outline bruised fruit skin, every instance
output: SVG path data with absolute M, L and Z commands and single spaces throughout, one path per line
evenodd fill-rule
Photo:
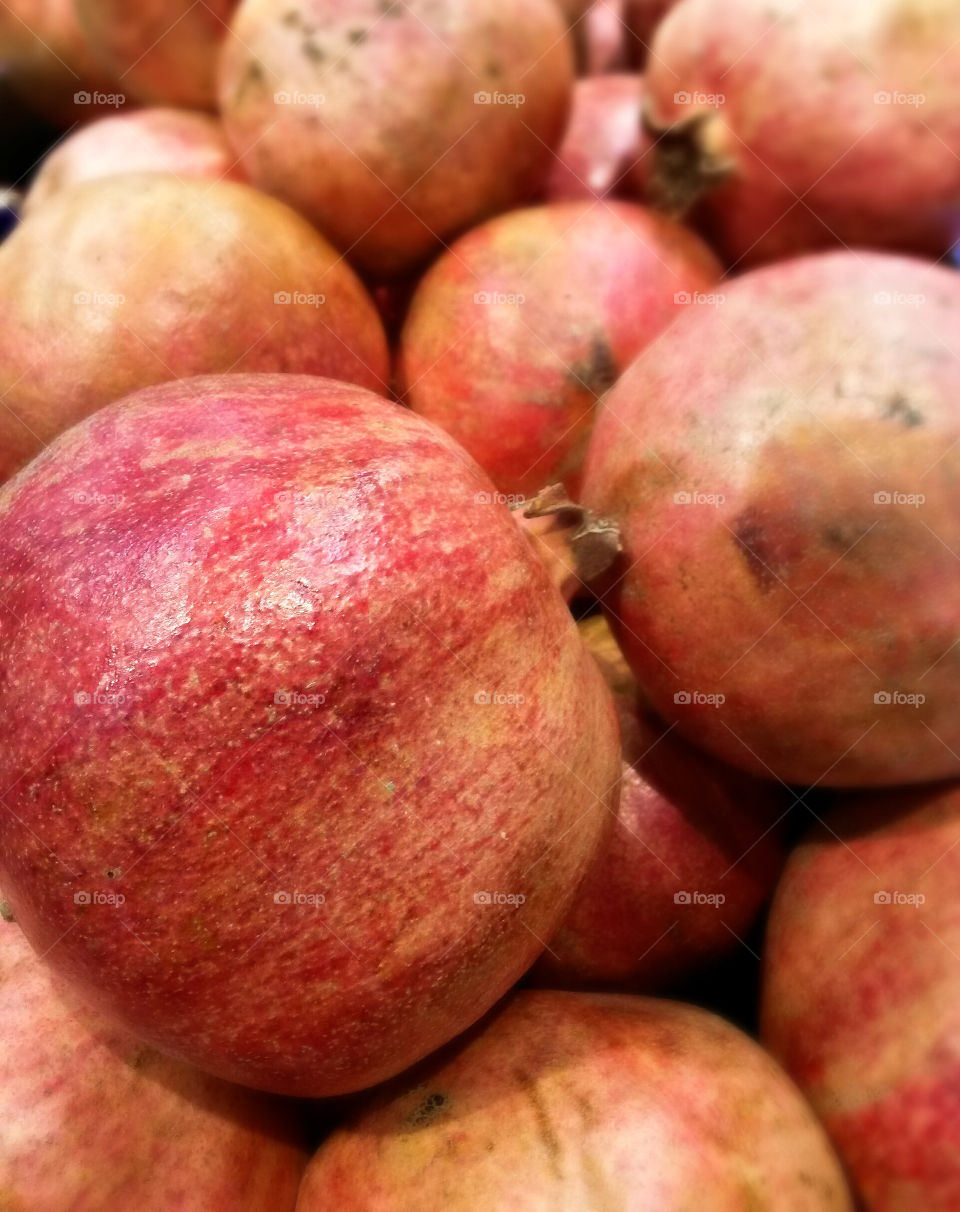
M 560 930 L 551 940 L 534 971 L 539 983 L 562 988 L 589 986 L 619 987 L 649 992 L 701 970 L 735 950 L 772 894 L 785 859 L 779 823 L 787 813 L 781 790 L 728 767 L 698 751 L 640 706 L 635 685 L 625 687 L 621 663 L 610 660 L 602 645 L 600 661 L 617 701 L 623 741 L 623 771 L 617 824 L 597 855 Z
M 382 390 L 389 375 L 387 341 L 377 311 L 359 280 L 333 249 L 305 220 L 278 202 L 240 183 L 189 181 L 158 173 L 122 175 L 83 183 L 62 192 L 34 211 L 0 249 L 0 480 L 9 476 L 61 431 L 98 408 L 141 386 L 203 372 L 284 371 L 323 374 Z
M 762 1026 L 764 1040 L 796 1079 L 824 1122 L 866 1207 L 877 1212 L 953 1212 L 960 1204 L 960 977 L 956 956 L 960 945 L 956 890 L 960 876 L 960 788 L 954 783 L 906 792 L 857 796 L 829 818 L 830 829 L 817 828 L 792 854 L 771 911 L 765 956 Z
M 264 1207 L 293 1212 L 306 1155 L 293 1108 L 167 1059 L 79 1002 L 32 951 L 15 922 L 3 919 L 0 923 L 0 1010 L 4 1044 L 0 1059 L 0 1183 L 4 1208 L 48 1212 L 91 1212 L 108 1207 L 167 1212 L 173 1208 L 234 1208 L 257 1212 Z
M 532 497 L 546 485 L 560 480 L 574 499 L 598 399 L 640 351 L 686 309 L 675 300 L 678 293 L 709 290 L 719 277 L 720 265 L 699 238 L 672 221 L 628 202 L 580 202 L 553 204 L 511 212 L 467 233 L 429 269 L 414 297 L 400 343 L 399 375 L 409 407 L 445 428 L 473 455 L 507 497 Z
M 779 1066 L 749 1038 L 717 1016 L 680 1003 L 629 996 L 522 991 L 471 1040 L 404 1077 L 328 1139 L 308 1165 L 296 1212 L 316 1212 L 333 1206 L 348 1212 L 402 1212 L 441 1207 L 463 1212 L 518 1206 L 529 1212 L 574 1208 L 594 1212 L 615 1208 L 630 1212 L 700 1208 L 708 1191 L 710 1212 L 849 1212 L 851 1206 L 842 1174 L 821 1127 Z
M 641 127 L 642 76 L 622 73 L 587 77 L 578 81 L 575 87 L 569 123 L 548 178 L 544 200 L 552 202 L 600 197 L 633 195 L 642 196 L 644 178 L 649 166 L 652 141 Z
M 213 110 L 216 104 L 215 72 L 217 57 L 238 0 L 132 0 L 75 0 L 78 18 L 98 57 L 119 79 L 124 90 L 133 100 L 150 105 L 171 105 Z
M 659 145 L 657 184 L 665 204 L 678 209 L 693 204 L 704 191 L 705 221 L 729 260 L 745 266 L 836 244 L 864 245 L 941 255 L 960 237 L 960 7 L 952 0 L 774 0 L 740 0 L 720 6 L 712 0 L 681 0 L 657 30 L 647 72 L 649 123 L 668 132 Z
M 253 182 L 302 211 L 360 267 L 380 277 L 403 275 L 461 230 L 536 195 L 565 128 L 573 80 L 571 43 L 553 0 L 354 0 L 293 0 L 278 7 L 273 0 L 243 0 L 220 62 L 220 105 L 227 133 Z
M 130 111 L 101 119 L 68 135 L 45 158 L 31 184 L 23 207 L 26 214 L 63 189 L 80 182 L 122 173 L 153 171 L 169 172 L 181 178 L 217 181 L 223 178 L 243 179 L 236 158 L 226 142 L 220 123 L 209 115 L 187 110 L 156 108 Z
M 619 743 L 614 705 L 568 611 L 508 510 L 489 503 L 490 482 L 449 437 L 408 411 L 351 385 L 294 375 L 231 375 L 164 384 L 119 401 L 75 428 L 0 491 L 0 708 L 5 722 L 0 767 L 8 811 L 0 819 L 3 887 L 29 940 L 56 966 L 145 1040 L 222 1077 L 276 1092 L 323 1096 L 364 1088 L 401 1070 L 467 1027 L 514 984 L 556 928 L 618 799 Z M 124 904 L 75 902 L 77 891 L 123 893 Z
M 605 601 L 628 660 L 654 707 L 694 741 L 736 766 L 790 783 L 875 786 L 935 779 L 960 770 L 960 645 L 960 364 L 955 355 L 960 278 L 944 268 L 884 254 L 819 254 L 769 267 L 724 284 L 724 302 L 716 308 L 694 308 L 630 368 L 607 398 L 597 423 L 585 471 L 584 504 L 619 523 L 625 556 Z

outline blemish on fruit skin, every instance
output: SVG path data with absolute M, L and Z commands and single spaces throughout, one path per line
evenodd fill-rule
M 571 368 L 568 376 L 572 383 L 590 392 L 598 398 L 611 388 L 618 378 L 619 371 L 609 344 L 602 335 L 594 335 L 589 355 L 579 361 Z
M 435 1092 L 426 1096 L 408 1116 L 405 1122 L 409 1128 L 418 1129 L 425 1127 L 437 1119 L 440 1114 L 448 1108 L 449 1098 L 444 1093 Z
M 911 428 L 923 425 L 925 421 L 924 414 L 910 403 L 909 399 L 901 392 L 895 391 L 891 395 L 883 413 L 884 419 L 898 420 L 906 427 Z

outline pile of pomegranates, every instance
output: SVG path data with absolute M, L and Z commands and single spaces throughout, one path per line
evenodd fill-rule
M 960 8 L 947 0 L 407 0 L 9 0 L 0 17 L 0 686 L 0 1212 L 502 1212 L 956 1212 L 960 1207 L 960 176 Z

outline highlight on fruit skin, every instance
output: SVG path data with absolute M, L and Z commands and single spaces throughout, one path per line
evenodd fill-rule
M 946 268 L 888 254 L 843 251 L 798 258 L 724 282 L 718 307 L 692 307 L 608 392 L 594 428 L 584 475 L 584 504 L 620 528 L 625 555 L 603 606 L 653 708 L 699 746 L 759 776 L 799 785 L 884 786 L 960 775 L 960 645 L 960 391 L 960 362 L 955 356 L 960 277 Z
M 298 1201 L 298 1212 L 315 1212 L 335 1206 L 349 1212 L 411 1212 L 416 1208 L 446 1207 L 460 1212 L 509 1207 L 520 1191 L 530 1209 L 619 1207 L 631 1212 L 695 1207 L 709 1191 L 709 1208 L 718 1212 L 739 1212 L 745 1207 L 796 1212 L 851 1212 L 852 1204 L 841 1169 L 822 1128 L 791 1081 L 769 1055 L 738 1029 L 706 1011 L 676 1002 L 628 996 L 522 990 L 467 1037 L 391 1085 L 356 1112 L 324 1142 L 308 1166 Z
M 469 1026 L 522 976 L 560 921 L 618 802 L 619 730 L 611 697 L 548 573 L 484 474 L 446 434 L 411 412 L 352 385 L 307 376 L 227 374 L 158 385 L 106 407 L 73 429 L 0 490 L 0 595 L 6 606 L 0 640 L 1 782 L 9 788 L 0 820 L 0 878 L 24 933 L 49 962 L 146 1042 L 221 1077 L 278 1093 L 324 1096 L 362 1089 L 393 1075 Z

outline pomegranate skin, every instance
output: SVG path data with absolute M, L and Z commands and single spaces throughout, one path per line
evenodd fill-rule
M 81 25 L 98 57 L 119 79 L 126 92 L 139 103 L 213 109 L 216 104 L 215 72 L 218 53 L 238 0 L 204 0 L 199 4 L 189 0 L 74 0 Z
M 106 1207 L 142 1209 L 146 1212 L 168 1212 L 172 1209 L 232 1209 L 259 1212 L 265 1207 L 292 1212 L 306 1159 L 304 1134 L 294 1107 L 208 1076 L 164 1057 L 79 1002 L 35 954 L 14 922 L 0 920 L 0 999 L 4 1044 L 0 1060 L 0 1184 L 6 1208 L 45 1212 L 97 1212 Z
M 281 371 L 323 374 L 380 390 L 389 378 L 389 352 L 375 305 L 351 269 L 309 224 L 285 206 L 240 183 L 179 180 L 168 173 L 120 175 L 79 184 L 39 206 L 0 248 L 0 390 L 5 406 L 0 415 L 0 480 L 8 477 L 65 428 L 138 387 L 199 373 Z
M 719 7 L 710 0 L 680 0 L 657 29 L 647 70 L 648 116 L 654 126 L 677 134 L 663 139 L 655 176 L 667 204 L 683 207 L 703 196 L 703 221 L 728 260 L 741 268 L 836 244 L 861 245 L 941 256 L 960 238 L 960 8 L 951 0 L 851 0 L 843 5 L 824 0 L 739 0 Z
M 704 970 L 737 949 L 775 889 L 785 858 L 781 824 L 790 803 L 777 787 L 732 769 L 694 748 L 641 706 L 636 686 L 619 653 L 610 654 L 613 644 L 606 621 L 599 617 L 579 626 L 615 694 L 621 725 L 623 757 L 620 804 L 616 825 L 595 857 L 566 918 L 533 970 L 538 983 L 555 988 L 602 987 L 649 993 Z
M 159 171 L 171 172 L 182 178 L 216 181 L 225 178 L 243 180 L 235 156 L 227 145 L 220 123 L 209 115 L 187 110 L 153 108 L 132 111 L 102 118 L 69 134 L 46 156 L 32 182 L 24 203 L 25 214 L 63 189 L 80 182 L 121 173 Z
M 960 724 L 956 688 L 960 672 L 960 564 L 952 553 L 960 550 L 960 369 L 952 354 L 960 296 L 960 278 L 943 268 L 888 254 L 818 254 L 758 270 L 724 286 L 725 300 L 719 308 L 694 308 L 633 365 L 607 397 L 595 429 L 585 471 L 584 504 L 620 523 L 625 555 L 606 604 L 626 656 L 654 707 L 691 739 L 733 765 L 789 783 L 876 787 L 946 777 L 960 769 Z
M 407 0 L 385 4 L 382 0 L 293 0 L 279 8 L 272 0 L 242 0 L 220 61 L 220 107 L 227 133 L 252 182 L 300 210 L 363 270 L 380 279 L 405 275 L 462 230 L 537 195 L 565 126 L 574 78 L 571 43 L 554 0 Z
M 856 796 L 829 816 L 829 830 L 818 826 L 792 854 L 772 908 L 766 945 L 762 1017 L 763 1038 L 801 1087 L 823 1121 L 866 1208 L 874 1212 L 954 1212 L 960 1202 L 960 984 L 956 956 L 960 943 L 956 890 L 960 873 L 960 789 L 956 783 L 893 793 Z
M 637 74 L 619 73 L 582 78 L 575 86 L 569 123 L 548 178 L 544 200 L 551 202 L 612 196 L 643 198 L 652 142 L 641 126 L 643 79 Z
M 116 403 L 74 428 L 0 491 L 0 709 L 6 722 L 0 764 L 8 810 L 0 820 L 3 887 L 29 940 L 90 997 L 148 1042 L 221 1077 L 275 1092 L 318 1096 L 357 1090 L 396 1073 L 467 1027 L 516 981 L 557 926 L 618 799 L 619 745 L 615 710 L 565 606 L 508 510 L 490 504 L 490 482 L 448 437 L 408 411 L 353 386 L 304 376 L 227 375 L 159 385 Z M 123 893 L 122 907 L 94 896 Z
M 628 996 L 522 991 L 473 1038 L 404 1078 L 329 1138 L 308 1165 L 296 1212 L 338 1207 L 347 1212 L 407 1212 L 426 1207 L 468 1212 L 514 1206 L 529 1212 L 617 1209 L 632 1212 L 700 1207 L 708 1191 L 710 1212 L 781 1212 L 849 1212 L 851 1207 L 841 1170 L 820 1126 L 780 1067 L 748 1037 L 711 1013 L 678 1003 Z
M 445 428 L 478 460 L 504 495 L 530 498 L 549 484 L 561 481 L 575 499 L 579 491 L 581 470 L 598 400 L 639 351 L 686 309 L 678 297 L 710 289 L 720 276 L 720 264 L 699 238 L 672 221 L 629 202 L 580 202 L 553 204 L 511 212 L 467 233 L 429 269 L 414 296 L 400 342 L 399 377 L 408 406 Z

